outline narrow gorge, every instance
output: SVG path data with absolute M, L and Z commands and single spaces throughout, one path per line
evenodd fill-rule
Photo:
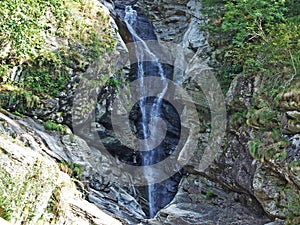
M 299 25 L 300 4 L 293 0 L 267 2 L 260 0 L 238 1 L 208 0 L 184 0 L 180 2 L 168 0 L 88 0 L 14 1 L 4 0 L 0 6 L 0 83 L 0 223 L 22 225 L 63 224 L 134 225 L 298 225 L 300 221 L 300 65 Z

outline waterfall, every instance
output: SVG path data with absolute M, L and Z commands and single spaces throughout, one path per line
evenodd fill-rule
M 136 22 L 137 16 L 137 12 L 130 6 L 126 6 L 125 10 L 125 14 L 124 21 L 125 22 L 134 42 L 134 47 L 135 55 L 137 62 L 137 78 L 140 79 L 140 93 L 142 93 L 146 95 L 148 87 L 144 84 L 144 78 L 146 75 L 144 69 L 145 63 L 150 63 L 156 68 L 157 74 L 153 74 L 153 76 L 157 76 L 161 79 L 163 90 L 156 97 L 152 103 L 150 107 L 147 105 L 146 98 L 141 99 L 139 102 L 141 113 L 141 123 L 142 136 L 144 140 L 140 146 L 141 149 L 146 149 L 149 151 L 143 151 L 142 164 L 143 166 L 152 165 L 160 160 L 160 149 L 151 150 L 152 143 L 159 138 L 160 132 L 156 129 L 151 129 L 151 133 L 149 135 L 149 124 L 157 118 L 161 117 L 161 111 L 163 99 L 168 87 L 167 85 L 166 76 L 164 72 L 163 67 L 158 58 L 143 39 L 136 32 L 134 27 Z M 154 184 L 147 184 L 147 191 L 149 206 L 149 215 L 151 218 L 155 216 L 156 212 L 159 210 L 159 206 L 157 203 L 157 198 L 155 192 L 157 192 L 159 188 Z M 156 171 L 151 171 L 145 169 L 144 172 L 145 179 L 149 181 L 151 176 L 155 176 Z

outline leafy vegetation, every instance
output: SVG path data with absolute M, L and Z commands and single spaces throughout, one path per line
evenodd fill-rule
M 41 93 L 56 96 L 60 91 L 64 90 L 65 86 L 69 80 L 69 75 L 67 71 L 67 67 L 61 58 L 60 52 L 56 53 L 54 52 L 50 52 L 46 55 L 41 55 L 35 59 L 32 63 L 23 66 L 22 79 L 19 85 L 25 89 L 31 90 L 35 93 Z
M 107 80 L 106 85 L 108 85 L 112 87 L 112 88 L 119 89 L 120 86 L 122 82 L 119 78 L 113 77 L 111 77 Z
M 300 13 L 299 4 L 293 0 L 272 0 L 268 1 L 260 0 L 237 0 L 233 1 L 219 0 L 214 0 L 215 4 L 219 6 L 212 8 L 213 4 L 209 1 L 204 1 L 207 7 L 206 12 L 210 21 L 206 27 L 215 37 L 223 39 L 223 43 L 219 44 L 217 40 L 211 39 L 211 45 L 222 49 L 217 55 L 217 59 L 222 63 L 219 77 L 224 84 L 223 88 L 227 90 L 230 80 L 234 78 L 236 74 L 242 72 L 247 75 L 255 77 L 260 75 L 266 82 L 273 83 L 268 92 L 272 97 L 279 92 L 282 87 L 282 82 L 291 82 L 297 74 L 299 77 L 300 61 L 300 22 Z M 213 8 L 215 10 L 212 14 Z
M 283 83 L 290 83 L 298 73 L 300 62 L 299 23 L 291 22 L 285 14 L 287 8 L 284 1 L 277 0 L 271 1 L 252 0 L 250 1 L 236 1 L 234 5 L 231 1 L 225 5 L 224 21 L 221 28 L 235 34 L 229 47 L 225 57 L 226 57 L 235 64 L 242 65 L 244 74 L 259 78 L 263 80 L 266 90 L 261 90 L 267 94 L 269 98 L 273 98 L 284 88 Z
M 207 26 L 200 28 L 210 31 L 212 38 L 209 40 L 214 48 L 218 50 L 216 54 L 216 60 L 220 62 L 219 74 L 219 78 L 223 84 L 223 88 L 227 90 L 228 86 L 233 78 L 239 73 L 243 72 L 244 75 L 250 79 L 257 78 L 261 82 L 257 84 L 258 91 L 254 95 L 252 108 L 246 111 L 246 117 L 247 125 L 262 131 L 271 131 L 275 129 L 281 129 L 281 114 L 278 109 L 278 100 L 284 91 L 286 91 L 291 83 L 300 78 L 300 8 L 300 4 L 293 0 L 272 0 L 268 1 L 260 0 L 237 0 L 233 1 L 225 0 L 218 0 L 210 1 L 204 0 L 205 8 L 204 12 L 208 17 L 209 22 Z M 225 39 L 222 43 L 219 43 L 214 37 Z
M 69 161 L 68 162 L 62 161 L 62 162 L 58 164 L 60 169 L 64 172 L 71 176 L 71 177 L 75 177 L 73 178 L 80 180 L 82 176 L 82 169 L 81 165 L 74 163 L 73 163 Z
M 280 163 L 285 161 L 287 154 L 286 150 L 289 145 L 289 143 L 286 139 L 282 137 L 282 134 L 280 130 L 275 129 L 269 132 L 265 132 L 261 134 L 257 134 L 255 138 L 254 138 L 248 142 L 248 146 L 251 154 L 254 158 L 262 162 L 266 161 L 267 160 L 274 160 Z
M 8 82 L 17 83 L 19 87 L 32 91 L 35 95 L 46 95 L 55 96 L 64 89 L 66 84 L 70 79 L 70 71 L 83 71 L 89 63 L 100 58 L 105 52 L 110 51 L 115 48 L 114 32 L 111 28 L 109 22 L 109 16 L 97 2 L 92 0 L 42 0 L 38 1 L 34 0 L 2 0 L 0 4 L 0 82 Z
M 1 105 L 6 107 L 20 112 L 20 113 L 25 112 L 29 109 L 31 109 L 35 107 L 39 104 L 40 100 L 38 96 L 34 95 L 32 91 L 28 91 L 14 86 L 8 85 L 2 85 L 4 86 L 0 86 L 0 107 Z

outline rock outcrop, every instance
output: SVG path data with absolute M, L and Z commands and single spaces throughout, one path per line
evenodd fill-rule
M 194 175 L 190 175 L 183 178 L 180 185 L 178 192 L 174 200 L 166 207 L 160 211 L 156 217 L 157 222 L 152 224 L 176 224 L 180 225 L 193 224 L 205 225 L 214 224 L 243 224 L 247 225 L 258 224 L 264 224 L 270 220 L 259 210 L 259 205 L 253 204 L 251 208 L 243 199 L 243 194 L 233 192 L 205 178 Z
M 110 224 L 121 225 L 122 223 L 104 212 L 91 203 L 85 200 L 83 194 L 78 190 L 74 181 L 69 175 L 70 169 L 57 161 L 69 159 L 64 151 L 64 147 L 59 140 L 59 138 L 47 133 L 40 124 L 28 118 L 23 119 L 3 111 L 0 114 L 0 154 L 1 198 L 0 216 L 5 218 L 12 224 L 71 224 L 94 224 L 101 225 Z

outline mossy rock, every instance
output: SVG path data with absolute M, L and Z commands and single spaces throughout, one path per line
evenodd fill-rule
M 280 127 L 281 117 L 282 117 L 281 113 L 270 109 L 271 108 L 264 108 L 260 109 L 256 109 L 258 110 L 253 109 L 248 112 L 247 115 L 247 124 L 251 127 L 261 130 L 271 130 L 275 128 L 279 128 Z
M 38 108 L 40 104 L 40 99 L 38 96 L 34 95 L 32 91 L 27 91 L 23 89 L 13 85 L 5 85 L 1 86 L 0 84 L 0 107 L 6 108 L 7 109 L 11 109 L 22 113 L 34 108 Z
M 290 87 L 279 94 L 276 98 L 276 105 L 279 109 L 287 111 L 292 111 L 297 110 L 295 111 L 300 111 L 300 81 L 296 81 L 292 83 L 291 83 Z
M 253 183 L 254 193 L 256 197 L 263 207 L 266 213 L 267 213 L 272 217 L 277 217 L 285 219 L 291 217 L 300 217 L 300 191 L 286 182 L 282 179 L 274 172 L 261 166 L 256 172 Z

